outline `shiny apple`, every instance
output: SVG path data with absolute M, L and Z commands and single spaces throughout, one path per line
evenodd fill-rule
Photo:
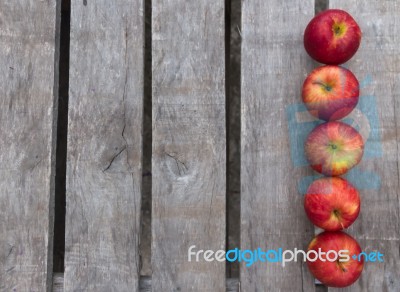
M 308 254 L 312 250 L 314 254 L 309 258 L 307 258 L 307 264 L 309 269 L 313 276 L 326 286 L 335 287 L 346 287 L 354 283 L 360 276 L 362 272 L 364 264 L 364 257 L 358 255 L 362 252 L 362 251 L 360 246 L 354 238 L 347 234 L 339 231 L 333 232 L 325 231 L 314 238 L 310 243 L 308 247 Z M 315 253 L 321 254 L 318 257 L 314 256 Z M 335 255 L 337 255 L 336 260 Z
M 308 136 L 304 145 L 306 158 L 313 169 L 327 176 L 338 176 L 343 174 L 358 164 L 363 156 L 364 146 L 364 142 L 362 136 L 351 126 L 339 121 L 330 121 L 322 124 L 316 127 Z
M 304 35 L 304 46 L 306 51 L 312 58 L 321 63 L 328 64 L 341 64 L 349 60 L 356 52 L 360 46 L 362 33 L 359 26 L 350 14 L 345 11 L 337 9 L 328 9 L 318 14 L 310 21 L 305 30 Z
M 345 179 L 338 177 L 325 177 L 316 180 L 310 185 L 304 199 L 304 208 L 308 217 L 313 224 L 325 230 L 332 231 L 336 231 L 347 228 L 357 219 L 360 211 L 360 198 L 359 193 L 355 187 Z
M 326 65 L 314 69 L 308 76 L 304 82 L 302 92 L 302 98 L 309 112 L 317 118 L 327 121 L 341 119 L 349 114 L 357 105 L 359 98 L 359 83 L 357 79 L 351 71 L 342 67 L 334 65 Z

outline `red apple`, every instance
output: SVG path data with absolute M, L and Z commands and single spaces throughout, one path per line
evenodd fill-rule
M 306 79 L 303 85 L 302 94 L 302 99 L 310 113 L 317 118 L 327 121 L 340 119 L 348 115 L 357 105 L 359 97 L 359 83 L 357 79 L 351 71 L 342 67 L 334 65 L 327 65 L 314 69 Z
M 307 252 L 314 251 L 310 258 L 315 259 L 315 253 L 319 253 L 322 255 L 312 262 L 308 256 L 307 263 L 309 269 L 313 276 L 326 286 L 335 287 L 345 287 L 354 283 L 359 277 L 363 269 L 364 261 L 363 257 L 357 257 L 362 251 L 356 240 L 346 233 L 338 231 L 336 232 L 329 232 L 325 231 L 314 238 L 310 243 Z M 339 255 L 335 261 L 335 254 Z M 356 257 L 352 258 L 354 254 Z
M 363 154 L 364 144 L 362 136 L 352 127 L 344 123 L 337 121 L 332 121 L 317 126 L 308 136 L 305 143 L 305 153 L 308 161 L 313 169 L 327 176 L 338 176 L 345 173 L 359 163 Z
M 304 203 L 305 212 L 313 224 L 325 230 L 332 231 L 337 231 L 349 227 L 358 217 L 360 209 L 360 199 L 358 191 L 345 179 L 338 177 L 326 177 L 314 181 L 309 187 L 305 196 Z
M 361 40 L 361 31 L 358 25 L 351 15 L 342 10 L 334 9 L 330 9 L 322 12 L 317 15 L 310 21 L 305 30 L 304 35 L 304 46 L 307 52 L 312 58 L 321 63 L 328 64 L 341 64 L 347 61 L 355 54 L 359 47 Z

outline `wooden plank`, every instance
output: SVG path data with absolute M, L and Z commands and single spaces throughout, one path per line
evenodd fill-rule
M 359 168 L 361 172 L 369 171 L 380 178 L 380 188 L 374 189 L 363 189 L 360 194 L 362 200 L 360 216 L 349 231 L 360 243 L 365 251 L 379 251 L 385 254 L 383 263 L 367 263 L 359 281 L 349 288 L 341 291 L 400 291 L 400 261 L 399 257 L 400 241 L 400 218 L 399 205 L 400 183 L 399 178 L 400 112 L 399 95 L 400 67 L 399 50 L 400 36 L 400 23 L 398 19 L 400 12 L 399 2 L 387 0 L 358 1 L 330 0 L 330 7 L 347 10 L 353 16 L 359 24 L 363 33 L 362 43 L 358 52 L 346 65 L 361 81 L 368 79 L 370 83 L 361 88 L 361 100 L 367 96 L 373 96 L 376 103 L 368 104 L 368 111 L 378 111 L 378 121 L 369 120 L 370 133 L 377 130 L 380 134 L 380 140 L 368 140 L 367 144 L 381 144 L 382 154 L 374 153 L 375 158 L 365 154 Z
M 307 166 L 297 167 L 291 159 L 290 144 L 289 135 L 287 115 L 287 106 L 301 102 L 301 90 L 304 79 L 313 68 L 313 64 L 303 49 L 303 32 L 308 22 L 314 16 L 314 1 L 306 1 L 298 0 L 286 1 L 270 0 L 242 1 L 242 84 L 241 96 L 242 100 L 241 181 L 241 249 L 255 250 L 259 247 L 263 249 L 306 249 L 308 242 L 313 238 L 313 229 L 304 212 L 303 199 L 297 190 L 298 182 L 311 172 Z M 246 291 L 292 291 L 296 289 L 304 291 L 314 291 L 315 287 L 311 276 L 306 272 L 307 268 L 303 261 L 289 263 L 283 268 L 280 263 L 255 263 L 249 267 L 242 263 L 240 274 L 241 290 Z M 293 145 L 299 147 L 302 152 L 302 145 Z
M 153 153 L 152 172 L 153 178 L 152 201 L 152 286 L 153 291 L 225 291 L 225 262 L 188 261 L 187 255 L 189 246 L 194 245 L 199 249 L 209 249 L 216 250 L 225 249 L 225 205 L 226 183 L 225 105 L 224 0 L 175 1 L 155 0 L 152 4 L 153 112 Z
M 54 273 L 53 278 L 53 284 L 52 291 L 55 292 L 63 292 L 64 290 L 64 274 L 62 273 Z
M 66 214 L 65 291 L 134 291 L 138 289 L 139 258 L 138 249 L 140 223 L 142 139 L 143 83 L 143 1 L 118 0 L 76 1 L 71 2 L 71 30 L 69 112 L 68 145 L 66 194 L 67 200 Z
M 64 291 L 63 286 L 64 278 L 64 274 L 60 273 L 55 273 L 53 279 L 53 292 L 62 292 Z M 142 292 L 151 292 L 152 290 L 152 282 L 151 277 L 140 277 L 139 287 L 139 291 Z M 239 292 L 239 282 L 237 278 L 230 278 L 226 279 L 226 292 Z
M 58 53 L 59 13 L 60 1 L 7 0 L 1 2 L 0 21 L 0 97 L 0 247 L 0 291 L 47 291 L 51 288 L 52 266 L 55 157 L 55 145 L 57 112 L 58 78 Z

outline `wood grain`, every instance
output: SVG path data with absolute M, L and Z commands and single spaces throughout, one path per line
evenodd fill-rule
M 64 280 L 64 274 L 62 273 L 55 273 L 53 279 L 53 292 L 63 292 L 64 290 L 63 286 Z M 139 287 L 139 291 L 142 292 L 150 292 L 155 290 L 152 290 L 152 282 L 151 277 L 140 277 Z M 228 278 L 230 279 L 226 279 L 226 292 L 239 292 L 239 282 L 237 278 Z
M 361 47 L 356 54 L 346 65 L 361 81 L 369 78 L 371 82 L 361 89 L 361 96 L 375 96 L 376 104 L 369 104 L 369 110 L 377 110 L 379 121 L 368 121 L 371 131 L 376 130 L 380 132 L 380 140 L 370 141 L 366 143 L 381 143 L 382 149 L 381 157 L 364 157 L 358 168 L 362 171 L 369 171 L 379 176 L 381 182 L 379 189 L 362 190 L 360 194 L 362 202 L 360 216 L 348 232 L 359 241 L 364 251 L 379 251 L 385 254 L 383 263 L 366 263 L 360 280 L 350 287 L 340 291 L 400 291 L 400 260 L 399 256 L 400 244 L 400 220 L 399 203 L 400 185 L 399 176 L 400 114 L 399 103 L 400 61 L 399 57 L 400 53 L 399 45 L 400 41 L 400 23 L 398 19 L 400 12 L 399 2 L 387 0 L 359 1 L 330 0 L 330 7 L 347 10 L 354 17 L 359 24 L 363 33 Z
M 52 292 L 63 292 L 64 290 L 64 274 L 62 273 L 54 273 L 53 276 L 53 283 Z
M 56 122 L 57 118 L 59 31 L 60 1 L 1 0 L 0 17 L 0 129 L 0 291 L 51 291 L 52 268 L 55 157 Z
M 152 210 L 152 291 L 225 291 L 225 262 L 188 262 L 188 248 L 192 245 L 196 245 L 197 249 L 209 249 L 216 250 L 225 249 L 225 205 L 226 181 L 225 105 L 224 1 L 204 0 L 189 1 L 155 0 L 152 4 L 153 111 Z
M 242 71 L 241 110 L 242 114 L 241 145 L 241 248 L 253 250 L 259 247 L 263 249 L 306 249 L 308 242 L 313 238 L 313 229 L 304 212 L 303 205 L 303 198 L 299 193 L 297 187 L 301 178 L 311 173 L 308 167 L 295 167 L 290 155 L 290 145 L 288 124 L 286 113 L 287 107 L 292 104 L 301 102 L 301 90 L 304 79 L 314 66 L 304 50 L 302 40 L 305 27 L 314 14 L 314 1 L 303 1 L 299 0 L 285 1 L 274 0 L 270 1 L 256 0 L 242 2 L 242 52 L 241 61 Z M 315 286 L 305 264 L 301 261 L 289 263 L 283 268 L 280 263 L 257 262 L 248 267 L 242 262 L 240 274 L 241 290 L 246 291 L 315 291 Z
M 71 2 L 71 28 L 69 114 L 66 195 L 67 206 L 66 211 L 65 291 L 136 291 L 138 287 L 139 259 L 138 249 L 139 239 L 141 191 L 143 86 L 143 1 L 117 0 L 80 1 L 76 0 Z

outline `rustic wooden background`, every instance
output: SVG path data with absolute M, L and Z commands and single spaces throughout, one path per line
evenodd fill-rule
M 292 161 L 287 108 L 299 103 L 302 83 L 309 72 L 318 65 L 307 56 L 302 46 L 302 32 L 319 7 L 313 0 L 268 1 L 260 0 L 185 1 L 181 0 L 78 0 L 66 1 L 0 0 L 0 122 L 0 291 L 240 291 L 326 291 L 337 290 L 317 285 L 303 262 L 292 263 L 283 268 L 275 264 L 255 264 L 249 267 L 219 263 L 187 262 L 187 248 L 194 244 L 203 249 L 243 248 L 305 248 L 316 231 L 304 214 L 298 182 L 314 173 L 306 166 L 297 167 Z M 392 1 L 324 0 L 325 7 L 345 9 L 356 18 L 363 32 L 362 44 L 357 54 L 346 65 L 361 79 L 369 77 L 370 81 L 361 91 L 362 96 L 375 96 L 378 121 L 368 126 L 378 132 L 382 149 L 381 157 L 366 157 L 358 167 L 360 171 L 372 171 L 380 177 L 380 188 L 362 190 L 362 207 L 360 217 L 348 232 L 358 240 L 366 251 L 378 250 L 385 254 L 385 263 L 367 263 L 359 281 L 343 291 L 400 291 L 400 93 L 400 1 Z

